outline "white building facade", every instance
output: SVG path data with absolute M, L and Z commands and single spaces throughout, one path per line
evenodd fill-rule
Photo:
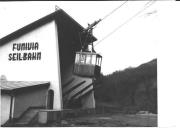
M 83 32 L 83 27 L 81 26 L 74 20 L 62 10 L 59 10 L 42 18 L 20 29 L 1 39 L 0 40 L 0 76 L 6 76 L 7 81 L 14 81 L 14 83 L 19 83 L 16 81 L 30 81 L 34 82 L 39 81 L 48 81 L 49 83 L 47 90 L 41 91 L 45 93 L 45 95 L 41 92 L 41 96 L 47 98 L 42 98 L 46 108 L 48 108 L 48 91 L 50 89 L 53 93 L 52 109 L 62 111 L 65 106 L 66 100 L 74 101 L 74 99 L 78 99 L 83 96 L 83 98 L 80 98 L 81 108 L 95 108 L 95 102 L 93 88 L 93 78 L 85 78 L 77 76 L 73 74 L 73 65 L 75 57 L 75 52 L 81 49 L 81 45 L 79 39 L 79 32 Z M 12 95 L 8 95 L 12 93 L 1 93 L 1 111 L 3 111 L 2 122 L 1 124 L 5 123 L 13 113 L 9 108 L 14 109 L 11 99 Z M 15 84 L 15 87 L 9 91 L 8 87 L 6 88 L 1 81 L 1 91 L 5 90 L 10 92 L 22 88 L 26 88 L 27 83 L 23 87 L 18 87 L 19 85 Z M 19 91 L 18 95 L 27 95 L 22 93 L 24 91 Z M 88 40 L 96 40 L 96 37 L 91 37 L 93 38 Z M 88 95 L 84 95 L 84 94 L 88 92 Z M 38 93 L 34 93 L 34 95 L 38 95 Z M 29 86 L 34 86 L 33 84 Z M 17 95 L 14 95 L 15 98 Z

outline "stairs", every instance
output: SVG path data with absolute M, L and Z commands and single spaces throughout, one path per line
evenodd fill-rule
M 38 113 L 41 108 L 29 108 L 16 120 L 13 124 L 13 126 L 26 126 L 31 124 L 37 116 Z
M 81 106 L 81 100 L 83 97 L 88 95 L 89 94 L 93 91 L 94 91 L 94 84 L 95 86 L 96 82 L 94 82 L 92 78 L 87 78 L 76 76 L 75 75 L 67 81 L 66 84 L 62 85 L 63 99 L 64 108 L 77 108 Z

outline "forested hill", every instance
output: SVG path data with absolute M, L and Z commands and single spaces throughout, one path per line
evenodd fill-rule
M 143 64 L 135 68 L 128 68 L 122 71 L 117 71 L 105 76 L 101 75 L 101 82 L 102 86 L 98 89 L 95 90 L 95 96 L 97 103 L 115 104 L 120 108 L 124 110 L 130 108 L 134 110 L 140 111 L 141 110 L 146 110 L 155 113 L 157 113 L 157 59 L 155 59 L 151 61 Z

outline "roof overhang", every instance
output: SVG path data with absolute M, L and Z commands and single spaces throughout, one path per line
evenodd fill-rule
M 61 9 L 59 10 L 58 10 L 42 18 L 19 29 L 20 30 L 15 31 L 8 35 L 0 39 L 0 46 L 2 46 L 7 43 L 15 39 L 20 37 L 25 34 L 32 31 L 33 30 L 44 25 L 45 24 L 46 24 L 52 21 L 52 20 L 59 21 L 59 19 L 63 19 L 63 17 L 66 17 L 66 19 L 71 20 L 73 24 L 77 26 L 79 28 L 78 30 L 79 32 L 83 32 L 84 28 L 70 16 L 64 11 Z M 91 38 L 91 42 L 92 40 L 93 42 L 97 40 L 93 35 Z
M 1 82 L 0 88 L 2 95 L 3 93 L 8 94 L 14 94 L 19 92 L 23 92 L 27 90 L 29 91 L 29 90 L 33 89 L 44 88 L 48 88 L 50 86 L 50 82 L 46 81 L 3 81 L 5 82 Z

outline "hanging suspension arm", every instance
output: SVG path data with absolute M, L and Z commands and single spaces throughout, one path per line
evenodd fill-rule
M 88 24 L 88 27 L 83 31 L 86 32 L 91 32 L 96 25 L 102 20 L 100 18 L 98 21 L 94 21 L 92 24 Z
M 92 32 L 94 28 L 101 20 L 100 18 L 99 20 L 95 21 L 91 24 L 88 24 L 88 27 L 83 30 L 82 34 L 85 34 L 85 41 L 83 41 L 83 43 L 81 45 L 82 49 L 81 47 L 81 50 L 85 51 L 87 48 L 89 44 L 92 45 L 92 47 L 91 51 L 95 52 L 94 47 L 93 49 L 93 43 L 91 39 L 90 43 L 88 43 L 87 42 L 88 35 L 89 36 L 92 36 Z M 91 38 L 93 37 L 89 37 Z

